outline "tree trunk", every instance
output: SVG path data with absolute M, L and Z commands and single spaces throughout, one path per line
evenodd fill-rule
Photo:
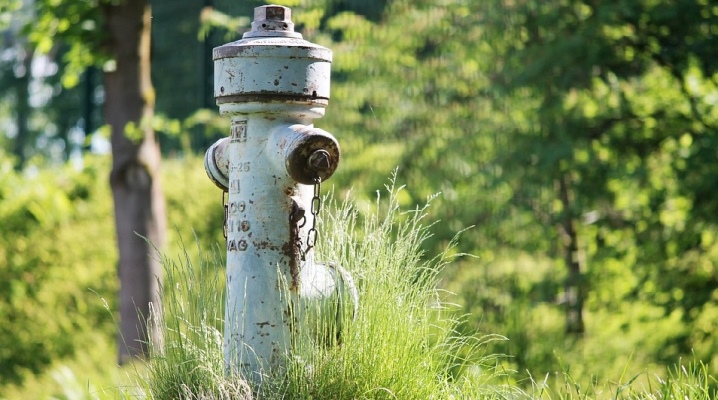
M 152 325 L 147 323 L 151 307 L 159 311 L 158 280 L 162 272 L 159 262 L 153 255 L 153 245 L 159 247 L 163 240 L 165 225 L 164 201 L 159 176 L 160 153 L 158 144 L 149 123 L 154 111 L 154 95 L 150 75 L 150 31 L 151 17 L 150 6 L 146 0 L 126 0 L 117 5 L 106 5 L 104 10 L 108 36 L 107 49 L 116 61 L 116 69 L 104 74 L 105 92 L 105 117 L 112 130 L 111 138 L 113 159 L 110 181 L 115 208 L 116 233 L 119 251 L 120 303 L 120 335 L 118 339 L 118 360 L 121 365 L 135 357 L 143 357 L 147 355 L 149 341 L 157 342 L 159 336 Z
M 584 295 L 583 280 L 581 272 L 578 248 L 578 238 L 575 226 L 575 219 L 572 213 L 572 203 L 570 193 L 568 172 L 563 172 L 559 181 L 559 196 L 563 207 L 564 217 L 561 223 L 561 228 L 564 245 L 564 257 L 568 272 L 565 289 L 566 313 L 566 332 L 570 334 L 584 334 L 585 328 L 582 313 L 583 309 Z
M 26 147 L 29 134 L 28 123 L 31 110 L 29 103 L 29 87 L 31 79 L 31 66 L 33 55 L 33 50 L 28 46 L 26 46 L 23 53 L 22 66 L 23 75 L 15 77 L 16 109 L 16 119 L 17 133 L 14 141 L 13 152 L 16 156 L 17 160 L 15 168 L 18 170 L 22 170 L 25 164 L 27 158 L 26 153 Z
M 85 140 L 86 144 L 83 146 L 83 150 L 89 150 L 91 146 L 91 136 L 95 129 L 93 122 L 93 116 L 95 109 L 95 102 L 94 97 L 96 69 L 94 66 L 90 66 L 85 70 L 84 77 L 84 102 L 82 111 L 83 113 Z

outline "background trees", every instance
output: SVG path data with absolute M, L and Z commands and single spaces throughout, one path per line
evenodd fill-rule
M 91 67 L 100 66 L 104 69 L 104 118 L 110 131 L 113 159 L 110 181 L 115 207 L 115 223 L 119 254 L 118 268 L 120 281 L 120 332 L 118 336 L 119 362 L 123 363 L 132 357 L 144 354 L 147 340 L 145 322 L 149 316 L 150 302 L 158 306 L 157 292 L 160 273 L 159 263 L 150 256 L 154 245 L 161 246 L 165 228 L 164 200 L 158 173 L 160 158 L 159 148 L 152 129 L 155 96 L 150 77 L 150 58 L 151 12 L 149 4 L 143 0 L 129 0 L 118 3 L 99 1 L 92 2 L 76 1 L 57 2 L 48 0 L 33 2 L 36 19 L 27 25 L 28 36 L 41 53 L 66 46 L 64 75 L 65 87 L 78 84 L 80 74 L 85 70 L 86 85 L 90 85 Z M 89 127 L 91 116 L 85 115 L 84 126 Z
M 710 32 L 718 27 L 718 16 L 712 6 L 698 2 L 624 2 L 604 3 L 576 1 L 535 2 L 528 1 L 483 8 L 487 36 L 507 40 L 498 71 L 499 101 L 516 109 L 522 106 L 511 100 L 524 95 L 537 101 L 525 114 L 532 122 L 529 127 L 511 131 L 515 150 L 505 159 L 514 165 L 519 160 L 536 168 L 526 168 L 516 187 L 542 181 L 554 209 L 537 210 L 538 221 L 555 228 L 555 238 L 562 240 L 564 264 L 568 269 L 564 299 L 567 310 L 566 331 L 583 332 L 575 316 L 585 300 L 595 309 L 610 307 L 618 299 L 629 302 L 646 302 L 663 309 L 662 316 L 678 316 L 686 328 L 711 300 L 704 296 L 716 289 L 713 262 L 705 236 L 716 228 L 713 218 L 695 220 L 692 216 L 705 215 L 705 197 L 685 181 L 689 175 L 704 189 L 715 186 L 704 146 L 713 147 L 714 108 L 709 95 L 714 89 L 715 70 L 705 67 L 714 38 Z M 664 352 L 681 353 L 695 349 L 694 336 L 687 330 L 673 337 Z M 612 293 L 606 287 L 618 284 Z M 703 170 L 699 177 L 690 171 Z
M 154 337 L 147 337 L 146 319 L 150 317 L 151 304 L 157 309 L 161 307 L 158 296 L 161 269 L 158 259 L 151 257 L 153 246 L 161 247 L 165 233 L 165 206 L 159 173 L 160 151 L 151 123 L 154 112 L 155 93 L 151 82 L 150 61 L 151 9 L 149 3 L 144 0 L 128 0 L 118 5 L 108 4 L 101 7 L 108 37 L 105 42 L 109 53 L 116 65 L 114 70 L 105 72 L 105 119 L 110 127 L 113 153 L 113 164 L 110 179 L 115 208 L 115 222 L 119 250 L 120 306 L 120 336 L 118 340 L 120 364 L 133 357 L 146 355 L 147 340 L 159 340 Z
M 617 322 L 616 313 L 628 317 L 613 334 L 626 338 L 640 323 L 662 325 L 661 345 L 641 339 L 624 340 L 631 346 L 654 349 L 657 359 L 666 360 L 707 345 L 692 329 L 694 321 L 713 314 L 712 294 L 716 288 L 712 238 L 715 226 L 705 209 L 713 187 L 713 130 L 715 71 L 706 66 L 717 18 L 713 7 L 699 2 L 678 3 L 654 2 L 523 1 L 435 4 L 392 2 L 378 24 L 360 16 L 343 14 L 327 19 L 327 26 L 344 58 L 338 57 L 333 104 L 340 104 L 326 119 L 336 132 L 351 126 L 352 139 L 366 159 L 344 169 L 355 178 L 397 163 L 414 202 L 436 190 L 443 192 L 435 212 L 442 219 L 436 239 L 440 244 L 465 225 L 477 225 L 464 235 L 464 248 L 481 256 L 480 271 L 494 268 L 505 273 L 460 271 L 446 284 L 459 292 L 476 316 L 474 328 L 483 320 L 484 331 L 503 331 L 518 344 L 507 344 L 522 370 L 546 371 L 557 347 L 585 353 L 599 337 L 596 330 Z M 561 310 L 563 322 L 550 321 Z M 536 326 L 539 313 L 549 320 Z M 591 312 L 589 328 L 583 313 Z M 527 262 L 537 271 L 525 271 Z

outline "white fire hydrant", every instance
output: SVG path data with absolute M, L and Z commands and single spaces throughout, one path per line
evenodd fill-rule
M 313 302 L 336 301 L 345 292 L 356 309 L 358 299 L 350 276 L 333 264 L 315 263 L 313 249 L 317 236 L 317 215 L 321 206 L 320 185 L 334 173 L 340 160 L 340 145 L 331 134 L 312 125 L 314 119 L 322 117 L 329 101 L 331 50 L 304 40 L 294 30 L 289 7 L 270 5 L 256 8 L 251 31 L 244 34 L 242 39 L 214 48 L 214 94 L 221 113 L 231 117 L 231 134 L 212 145 L 205 155 L 205 167 L 211 180 L 228 194 L 225 203 L 225 227 L 227 258 L 227 288 L 225 318 L 225 361 L 229 370 L 243 375 L 252 382 L 260 382 L 268 374 L 282 371 L 291 352 L 294 340 L 303 328 L 299 322 L 303 312 L 313 307 Z

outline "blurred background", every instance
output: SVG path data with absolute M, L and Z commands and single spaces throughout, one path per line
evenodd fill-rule
M 704 0 L 284 0 L 304 38 L 333 49 L 332 96 L 326 115 L 315 124 L 337 136 L 344 157 L 336 175 L 322 187 L 342 197 L 350 191 L 358 203 L 372 201 L 396 167 L 404 206 L 412 207 L 439 192 L 430 209 L 434 234 L 424 250 L 432 257 L 463 229 L 457 250 L 478 258 L 458 257 L 441 278 L 449 301 L 460 305 L 461 333 L 474 336 L 501 334 L 509 340 L 489 343 L 486 352 L 508 355 L 502 359 L 518 385 L 532 377 L 558 377 L 568 370 L 577 382 L 620 382 L 641 373 L 658 374 L 681 360 L 701 360 L 714 372 L 718 362 L 718 116 L 718 4 Z M 181 254 L 181 239 L 196 258 L 195 237 L 207 252 L 222 243 L 222 194 L 206 177 L 201 157 L 209 145 L 227 133 L 228 123 L 217 115 L 213 92 L 211 48 L 242 37 L 260 0 L 165 0 L 0 0 L 0 398 L 91 398 L 111 395 L 127 371 L 117 367 L 118 252 L 111 170 L 121 154 L 109 144 L 124 134 L 137 150 L 146 140 L 159 145 L 157 180 L 166 215 L 162 251 L 171 257 Z M 141 86 L 142 119 L 126 120 L 138 129 L 111 130 L 108 121 L 120 114 L 108 80 L 125 66 L 114 52 L 126 37 L 112 32 L 120 7 L 150 10 L 151 89 Z

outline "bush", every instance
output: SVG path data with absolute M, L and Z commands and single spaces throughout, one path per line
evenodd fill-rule
M 108 335 L 113 332 L 112 320 L 98 296 L 110 298 L 118 286 L 115 277 L 116 255 L 113 224 L 108 220 L 111 205 L 106 176 L 107 166 L 102 160 L 87 158 L 85 169 L 80 172 L 68 166 L 43 170 L 35 174 L 15 172 L 8 161 L 0 163 L 0 296 L 0 370 L 0 384 L 20 381 L 26 374 L 39 372 L 54 359 L 71 355 L 82 341 L 80 333 L 98 330 Z
M 116 335 L 116 327 L 110 310 L 116 310 L 118 284 L 116 271 L 117 259 L 112 199 L 108 179 L 110 169 L 109 158 L 86 156 L 81 171 L 68 165 L 22 172 L 13 171 L 12 163 L 0 155 L 0 179 L 0 303 L 0 365 L 0 386 L 11 383 L 20 383 L 27 374 L 39 374 L 54 360 L 70 357 L 89 343 L 95 342 L 98 334 L 112 341 Z M 201 158 L 191 157 L 180 160 L 166 160 L 162 171 L 170 226 L 167 243 L 163 250 L 171 254 L 177 251 L 179 234 L 191 238 L 195 230 L 204 248 L 211 248 L 220 242 L 223 213 L 220 191 L 206 177 Z M 196 260 L 197 254 L 192 252 L 191 259 Z

